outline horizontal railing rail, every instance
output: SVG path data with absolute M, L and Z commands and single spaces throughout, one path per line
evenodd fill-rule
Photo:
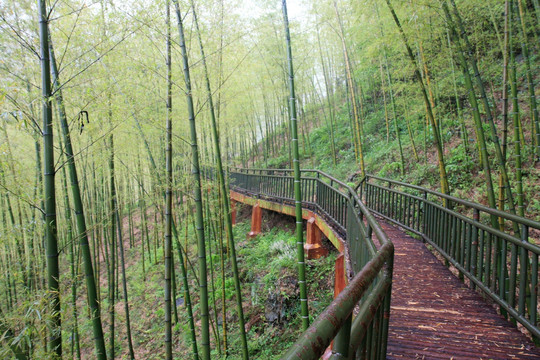
M 458 270 L 461 278 L 468 278 L 472 288 L 479 288 L 500 307 L 502 314 L 509 317 L 513 323 L 520 322 L 535 338 L 540 339 L 538 300 L 538 265 L 540 250 L 530 235 L 533 231 L 540 235 L 540 222 L 518 216 L 417 186 L 375 176 L 367 175 L 356 188 L 367 206 L 376 214 L 420 236 L 431 245 L 452 265 Z M 496 217 L 499 226 L 494 227 L 492 216 Z
M 355 353 L 372 359 L 385 359 L 387 343 L 394 247 L 368 209 L 350 186 L 318 170 L 301 170 L 302 203 L 304 208 L 310 209 L 322 217 L 339 233 L 346 239 L 352 270 L 354 274 L 348 285 L 289 349 L 282 359 L 318 359 L 334 339 L 333 358 L 340 358 Z M 231 189 L 253 196 L 292 205 L 294 201 L 293 174 L 290 169 L 245 169 L 231 168 L 228 175 Z M 357 312 L 353 320 L 353 312 L 356 308 Z
M 462 199 L 419 186 L 405 183 L 394 180 L 371 175 L 367 175 L 357 186 L 355 190 L 362 192 L 361 186 L 369 179 L 388 185 L 386 187 L 395 189 L 412 195 L 416 195 L 432 202 L 442 205 L 457 212 L 472 216 L 479 222 L 490 222 L 491 216 L 493 216 L 500 220 L 506 221 L 503 227 L 506 231 L 513 232 L 517 236 L 522 225 L 539 230 L 540 222 L 525 218 L 512 213 L 509 213 L 467 200 Z M 511 229 L 518 229 L 518 231 L 510 230 Z

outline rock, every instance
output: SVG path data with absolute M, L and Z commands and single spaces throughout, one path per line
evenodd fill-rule
M 273 323 L 278 321 L 280 316 L 275 311 L 265 312 L 265 317 L 268 323 Z

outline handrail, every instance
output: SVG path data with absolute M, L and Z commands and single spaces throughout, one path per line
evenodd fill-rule
M 356 187 L 356 191 L 360 187 L 362 183 L 369 181 L 369 179 L 373 179 L 392 184 L 420 191 L 424 193 L 433 195 L 437 197 L 451 201 L 451 202 L 463 205 L 469 208 L 478 210 L 494 216 L 521 224 L 527 225 L 528 227 L 540 230 L 540 222 L 496 209 L 491 208 L 487 206 L 476 203 L 449 195 L 441 193 L 437 191 L 418 186 L 386 178 L 376 176 L 369 174 L 367 174 Z
M 283 357 L 283 359 L 318 359 L 334 339 L 333 353 L 335 357 L 348 355 L 355 351 L 364 354 L 369 358 L 385 359 L 389 317 L 394 246 L 355 191 L 345 183 L 321 171 L 308 169 L 301 171 L 302 204 L 304 208 L 308 208 L 327 220 L 346 239 L 354 277 L 340 294 L 318 317 Z M 229 168 L 230 187 L 251 196 L 287 203 L 294 203 L 292 169 L 247 169 Z M 353 311 L 361 303 L 360 311 L 352 321 Z M 366 336 L 372 339 L 369 343 L 361 340 Z M 377 240 L 378 246 L 373 242 L 373 234 Z
M 417 186 L 366 174 L 356 188 L 372 212 L 420 236 L 444 257 L 448 263 L 458 269 L 461 278 L 468 277 L 472 288 L 478 288 L 500 306 L 501 313 L 510 317 L 512 321 L 521 323 L 535 338 L 540 339 L 538 308 L 539 291 L 538 266 L 540 255 L 540 247 L 530 241 L 530 228 L 540 230 L 539 222 L 507 213 Z M 510 228 L 493 227 L 490 222 L 482 223 L 480 211 L 511 221 L 517 230 L 510 234 Z M 427 193 L 439 198 L 473 209 L 473 216 L 462 213 L 448 205 L 444 206 L 428 199 Z M 414 195 L 391 187 L 392 185 L 419 191 L 423 196 Z M 370 183 L 372 179 L 389 185 Z
M 356 193 L 351 187 L 342 181 L 320 170 L 316 169 L 300 169 L 301 173 L 316 173 L 344 187 L 347 187 L 352 193 Z M 231 167 L 229 171 L 240 171 L 240 172 L 244 171 L 248 173 L 251 171 L 252 173 L 258 172 L 262 173 L 263 172 L 286 172 L 291 173 L 295 172 L 291 169 L 273 169 L 251 168 L 245 168 Z

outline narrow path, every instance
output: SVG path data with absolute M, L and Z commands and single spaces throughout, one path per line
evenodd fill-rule
M 395 245 L 394 272 L 387 359 L 540 359 L 540 348 L 536 348 L 528 338 L 496 312 L 494 308 L 486 303 L 480 295 L 467 287 L 419 241 L 407 235 L 400 229 L 380 221 L 381 225 Z

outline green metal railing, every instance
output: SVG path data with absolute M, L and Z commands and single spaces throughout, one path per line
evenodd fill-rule
M 344 183 L 322 172 L 315 170 L 302 170 L 301 186 L 302 190 L 302 206 L 315 212 L 322 217 L 339 233 L 346 239 L 354 277 L 343 291 L 300 337 L 296 343 L 286 352 L 282 359 L 318 359 L 334 339 L 332 359 L 350 358 L 354 353 L 358 358 L 385 359 L 388 331 L 394 247 L 374 218 L 353 189 Z M 254 197 L 290 204 L 294 204 L 293 179 L 292 170 L 230 169 L 229 176 L 231 188 Z
M 540 247 L 532 243 L 531 233 L 535 232 L 537 239 L 540 235 L 540 222 L 531 220 L 417 186 L 374 176 L 368 174 L 360 183 L 356 189 L 372 212 L 420 236 L 443 256 L 447 262 L 457 268 L 461 278 L 469 278 L 471 287 L 480 289 L 499 306 L 503 315 L 508 316 L 512 322 L 519 322 L 538 340 L 540 336 L 538 306 L 538 264 L 540 253 Z M 493 227 L 494 218 L 500 223 L 498 228 Z

